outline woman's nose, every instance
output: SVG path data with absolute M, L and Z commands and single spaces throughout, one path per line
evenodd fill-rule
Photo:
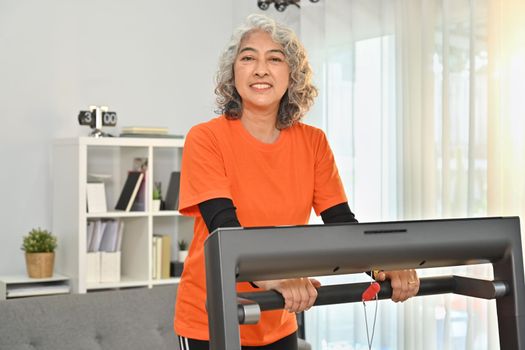
M 268 72 L 268 68 L 266 62 L 263 60 L 259 60 L 256 65 L 255 68 L 254 74 L 259 77 L 263 77 L 269 74 Z

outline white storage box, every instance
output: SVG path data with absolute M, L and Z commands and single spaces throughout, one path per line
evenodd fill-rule
M 87 264 L 86 279 L 88 283 L 98 283 L 100 280 L 100 261 L 101 263 L 100 257 L 101 253 L 99 252 L 88 252 L 87 255 Z
M 100 282 L 120 282 L 121 276 L 121 251 L 117 252 L 100 252 Z

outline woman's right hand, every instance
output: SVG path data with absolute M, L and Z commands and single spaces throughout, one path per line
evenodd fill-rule
M 254 282 L 259 288 L 267 290 L 275 290 L 283 296 L 285 302 L 284 309 L 290 312 L 298 313 L 309 309 L 314 303 L 317 297 L 317 289 L 322 285 L 318 280 L 311 278 L 298 278 L 296 279 L 286 279 L 278 280 L 260 281 Z

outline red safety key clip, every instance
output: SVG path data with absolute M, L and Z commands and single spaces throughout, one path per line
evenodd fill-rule
M 369 301 L 375 299 L 377 295 L 380 290 L 380 286 L 379 283 L 375 282 L 372 282 L 368 288 L 362 293 L 362 301 Z

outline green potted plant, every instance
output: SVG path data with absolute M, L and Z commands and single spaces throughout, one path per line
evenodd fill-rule
M 162 199 L 161 186 L 161 182 L 155 182 L 153 190 L 152 206 L 152 210 L 155 211 L 159 211 L 161 207 Z
M 188 254 L 188 243 L 186 240 L 182 239 L 178 241 L 178 261 L 183 262 L 184 262 Z
M 23 237 L 23 242 L 21 248 L 25 253 L 26 265 L 28 276 L 32 278 L 43 278 L 52 277 L 53 273 L 55 254 L 55 250 L 57 247 L 57 240 L 55 236 L 53 236 L 51 232 L 39 228 L 37 229 L 33 229 L 27 234 L 29 235 Z

